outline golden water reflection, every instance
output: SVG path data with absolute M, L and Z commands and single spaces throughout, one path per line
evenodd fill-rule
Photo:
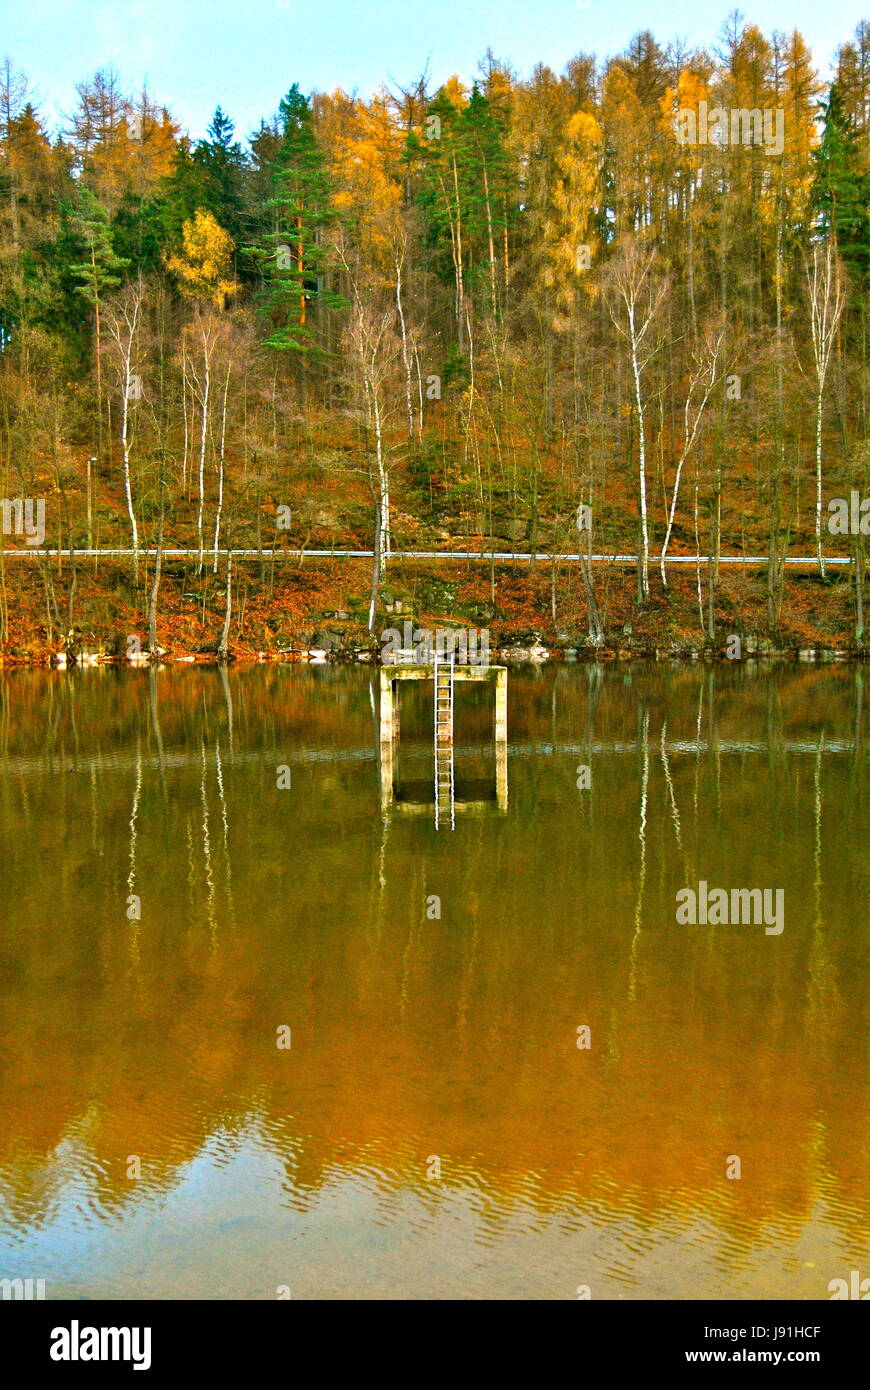
M 572 1297 L 583 1283 L 598 1297 L 826 1298 L 829 1280 L 869 1266 L 867 819 L 862 672 L 571 667 L 512 672 L 509 689 L 509 810 L 436 831 L 431 817 L 382 814 L 378 785 L 376 696 L 367 670 L 280 668 L 248 671 L 12 673 L 0 679 L 0 1275 L 46 1278 L 49 1296 L 270 1297 L 284 1284 L 298 1297 Z M 784 887 L 786 929 L 776 938 L 759 927 L 681 927 L 675 923 L 675 891 L 700 880 L 728 887 Z M 492 704 L 472 693 L 457 705 L 457 778 L 481 785 L 493 779 Z M 418 690 L 403 706 L 397 778 L 413 787 L 431 777 L 431 708 Z M 741 1179 L 726 1178 L 731 1155 L 740 1156 Z M 579 1026 L 591 1029 L 590 1049 L 577 1048 Z M 291 1048 L 277 1047 L 279 1028 L 291 1029 Z

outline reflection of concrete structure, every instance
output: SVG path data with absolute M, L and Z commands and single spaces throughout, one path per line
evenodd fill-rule
M 496 789 L 495 795 L 485 795 L 486 791 L 492 788 L 491 782 L 485 788 L 477 781 L 460 784 L 454 799 L 455 813 L 470 817 L 480 817 L 507 812 L 506 779 L 502 787 Z M 405 817 L 431 816 L 433 805 L 431 783 L 401 781 L 392 789 L 392 796 L 387 796 L 386 805 L 392 813 Z
M 449 813 L 452 826 L 456 810 L 480 811 L 492 805 L 488 800 L 464 801 L 456 798 L 453 770 L 454 721 L 453 716 L 455 682 L 489 682 L 495 686 L 494 730 L 496 761 L 496 803 L 499 810 L 507 810 L 507 667 L 485 665 L 457 665 L 450 659 L 436 659 L 432 665 L 404 663 L 381 666 L 380 671 L 380 762 L 382 811 L 394 803 L 394 741 L 398 738 L 400 725 L 398 691 L 399 681 L 433 681 L 435 777 L 435 820 L 438 827 L 443 816 Z M 410 807 L 419 803 L 398 803 Z

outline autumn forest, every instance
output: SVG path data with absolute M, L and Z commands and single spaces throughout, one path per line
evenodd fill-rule
M 81 80 L 64 124 L 52 128 L 11 54 L 0 72 L 0 476 L 5 552 L 0 560 L 0 651 L 11 661 L 89 650 L 118 651 L 139 631 L 144 652 L 183 650 L 225 659 L 319 647 L 372 646 L 390 614 L 492 627 L 499 643 L 540 639 L 550 647 L 718 648 L 734 632 L 774 647 L 864 650 L 865 537 L 870 531 L 870 360 L 870 22 L 842 41 L 827 77 L 798 32 L 765 34 L 735 13 L 702 52 L 641 32 L 616 56 L 578 54 L 558 73 L 539 65 L 523 77 L 488 51 L 476 72 L 434 87 L 426 72 L 369 96 L 288 89 L 253 133 L 234 129 L 231 92 L 220 96 L 205 138 L 191 139 L 156 92 L 128 90 L 110 69 Z M 406 552 L 454 552 L 480 558 L 414 562 Z M 336 550 L 371 551 L 371 559 L 311 555 Z

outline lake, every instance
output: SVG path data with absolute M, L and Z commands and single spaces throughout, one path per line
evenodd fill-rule
M 274 1298 L 827 1299 L 830 1280 L 870 1269 L 870 1145 L 868 1141 L 868 910 L 870 865 L 862 668 L 619 665 L 518 668 L 509 673 L 507 797 L 497 795 L 490 686 L 457 687 L 454 824 L 434 821 L 431 685 L 403 688 L 393 788 L 379 789 L 377 672 L 362 666 L 0 673 L 0 1277 L 45 1279 L 47 1298 Z M 782 931 L 756 920 L 689 925 L 676 921 L 678 893 L 783 889 Z

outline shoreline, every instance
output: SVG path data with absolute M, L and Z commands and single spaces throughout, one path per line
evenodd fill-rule
M 793 666 L 863 664 L 868 658 L 867 650 L 819 647 L 746 647 L 741 655 L 728 655 L 723 645 L 671 649 L 591 644 L 583 647 L 509 648 L 493 650 L 489 661 L 469 663 L 475 665 L 538 666 L 548 664 L 615 664 L 632 661 L 651 664 L 760 666 L 777 664 Z M 0 671 L 27 670 L 143 669 L 174 666 L 219 667 L 250 667 L 260 665 L 388 666 L 393 663 L 380 661 L 378 646 L 334 652 L 313 648 L 274 652 L 230 652 L 225 659 L 205 653 L 145 653 L 131 657 L 85 651 L 74 655 L 64 652 L 48 652 L 40 656 L 0 658 Z
M 137 584 L 118 562 L 92 567 L 53 566 L 51 571 L 0 572 L 0 669 L 162 665 L 377 664 L 399 646 L 412 648 L 414 631 L 474 636 L 485 632 L 490 661 L 518 666 L 546 661 L 691 663 L 765 661 L 822 665 L 864 660 L 869 647 L 856 634 L 855 593 L 850 579 L 841 573 L 822 582 L 816 574 L 796 576 L 774 593 L 764 574 L 725 572 L 703 594 L 703 622 L 696 581 L 686 573 L 673 575 L 666 590 L 657 583 L 647 603 L 638 606 L 634 573 L 610 571 L 595 583 L 600 641 L 591 639 L 588 599 L 579 566 L 496 567 L 485 572 L 468 561 L 436 566 L 393 564 L 379 588 L 372 632 L 368 628 L 371 597 L 371 569 L 360 559 L 326 567 L 263 567 L 235 577 L 232 586 L 211 571 L 195 577 L 183 564 L 165 564 L 154 615 L 154 576 L 143 568 Z

